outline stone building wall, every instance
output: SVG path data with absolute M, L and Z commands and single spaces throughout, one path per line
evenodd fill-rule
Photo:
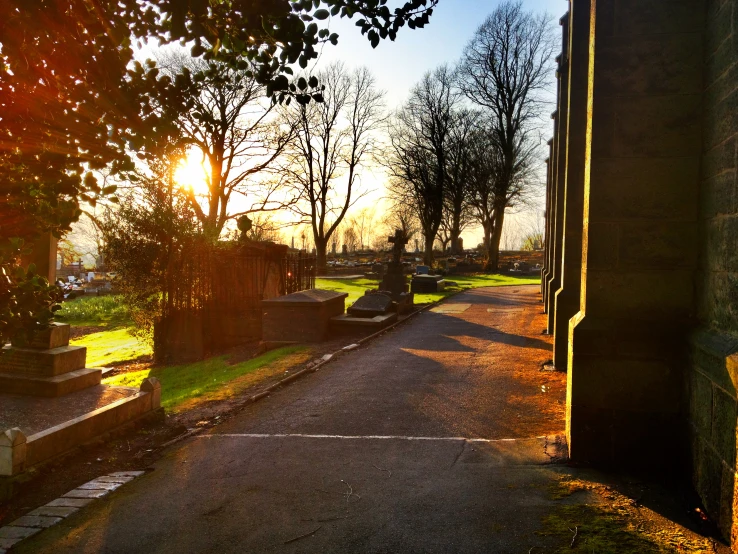
M 697 328 L 692 334 L 690 344 L 691 356 L 687 376 L 688 406 L 687 410 L 691 440 L 693 482 L 709 513 L 719 522 L 722 532 L 735 545 L 738 540 L 734 509 L 738 500 L 736 493 L 736 458 L 738 353 L 738 183 L 736 179 L 738 150 L 738 0 L 708 0 L 706 9 L 703 123 L 703 154 L 701 168 L 700 207 L 700 258 L 695 280 Z

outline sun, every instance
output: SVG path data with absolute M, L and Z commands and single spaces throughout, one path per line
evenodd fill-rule
M 202 163 L 202 157 L 200 153 L 197 149 L 189 149 L 185 157 L 180 160 L 174 173 L 174 179 L 177 184 L 181 186 L 192 190 L 198 195 L 206 195 L 208 192 L 208 173 Z

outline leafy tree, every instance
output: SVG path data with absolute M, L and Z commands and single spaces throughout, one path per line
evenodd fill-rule
M 192 244 L 194 239 L 203 234 L 196 215 L 187 198 L 174 183 L 172 176 L 172 167 L 177 161 L 176 153 L 171 159 L 150 163 L 148 175 L 141 179 L 137 188 L 124 197 L 118 210 L 103 219 L 101 226 L 105 240 L 104 254 L 111 269 L 117 273 L 116 285 L 123 296 L 123 300 L 136 324 L 136 334 L 151 340 L 154 322 L 162 313 L 170 280 L 176 278 L 170 271 L 170 262 Z
M 204 2 L 197 0 L 124 0 L 102 3 L 91 0 L 8 0 L 0 4 L 0 105 L 2 109 L 0 132 L 0 254 L 0 342 L 30 332 L 50 319 L 54 303 L 54 292 L 32 268 L 22 272 L 17 269 L 23 249 L 46 230 L 60 238 L 81 215 L 80 203 L 93 203 L 115 191 L 100 185 L 91 171 L 106 168 L 113 174 L 134 169 L 128 152 L 146 150 L 146 141 L 161 145 L 161 138 L 174 130 L 168 120 L 153 109 L 149 96 L 170 86 L 174 91 L 191 86 L 185 74 L 172 79 L 159 73 L 155 63 L 134 63 L 134 43 L 149 39 L 191 45 L 192 56 L 226 63 L 235 68 L 251 71 L 256 82 L 266 87 L 267 94 L 280 101 L 292 96 L 302 103 L 321 98 L 318 87 L 299 89 L 289 79 L 292 63 L 304 67 L 317 56 L 317 46 L 326 42 L 336 43 L 338 37 L 317 24 L 330 16 L 353 17 L 374 47 L 385 36 L 393 40 L 401 27 L 424 27 L 437 0 L 412 0 L 391 11 L 384 0 L 235 0 L 227 2 Z
M 494 157 L 496 164 L 494 180 L 488 182 L 490 197 L 479 200 L 492 208 L 491 213 L 482 214 L 480 222 L 491 231 L 485 238 L 488 249 L 488 265 L 492 270 L 497 268 L 500 241 L 506 208 L 516 199 L 527 182 L 526 172 L 530 170 L 535 152 L 530 139 L 547 104 L 542 97 L 552 73 L 552 59 L 554 44 L 550 22 L 547 16 L 537 16 L 524 10 L 519 0 L 507 0 L 498 6 L 479 28 L 465 50 L 457 72 L 459 87 L 470 101 L 485 110 L 489 123 L 490 146 L 495 150 Z

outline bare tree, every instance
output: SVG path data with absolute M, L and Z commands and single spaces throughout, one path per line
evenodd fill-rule
M 359 190 L 358 172 L 371 157 L 376 146 L 375 132 L 383 121 L 384 116 L 383 93 L 377 89 L 374 76 L 365 67 L 350 72 L 342 63 L 334 63 L 318 75 L 318 81 L 326 86 L 321 103 L 300 104 L 286 115 L 297 127 L 296 139 L 288 151 L 287 162 L 283 168 L 284 173 L 294 184 L 299 201 L 292 207 L 311 227 L 317 255 L 318 270 L 322 272 L 326 267 L 326 250 L 332 236 L 343 220 L 348 210 L 363 194 Z
M 219 237 L 227 223 L 249 213 L 276 210 L 284 207 L 284 198 L 278 198 L 281 182 L 267 171 L 293 138 L 294 128 L 274 117 L 274 107 L 265 94 L 265 90 L 247 71 L 234 69 L 226 65 L 191 57 L 185 53 L 174 51 L 160 57 L 159 61 L 163 71 L 174 78 L 182 73 L 193 77 L 184 99 L 158 98 L 159 110 L 177 110 L 176 126 L 180 144 L 195 148 L 202 160 L 207 191 L 199 191 L 195 186 L 187 189 L 189 201 L 202 225 L 205 234 L 215 240 Z M 247 199 L 248 207 L 234 212 L 229 211 L 230 202 L 238 197 Z
M 354 228 L 359 240 L 359 249 L 364 250 L 370 246 L 373 233 L 374 221 L 376 212 L 374 208 L 363 208 L 354 216 L 349 219 L 349 224 Z
M 493 186 L 493 218 L 491 236 L 485 237 L 488 254 L 488 268 L 497 269 L 499 246 L 506 207 L 519 195 L 511 192 L 514 187 L 520 187 L 528 181 L 528 175 L 520 176 L 531 168 L 536 149 L 529 137 L 538 126 L 541 115 L 547 104 L 543 98 L 551 72 L 554 43 L 550 19 L 545 15 L 537 16 L 523 10 L 520 0 L 507 0 L 500 4 L 478 29 L 465 50 L 457 72 L 459 88 L 470 100 L 487 111 L 491 144 L 496 151 L 495 156 L 497 164 Z
M 430 266 L 433 261 L 433 245 L 442 220 L 445 190 L 447 178 L 447 161 L 453 112 L 459 97 L 454 88 L 451 69 L 444 65 L 431 72 L 426 73 L 420 82 L 413 87 L 408 100 L 395 116 L 390 128 L 391 151 L 387 164 L 391 175 L 390 189 L 396 202 L 414 205 L 424 239 L 424 262 Z
M 444 252 L 450 244 L 450 253 L 457 254 L 461 252 L 459 237 L 466 226 L 472 222 L 473 218 L 470 203 L 470 180 L 472 169 L 472 146 L 471 141 L 477 128 L 481 113 L 463 108 L 455 112 L 450 129 L 450 136 L 447 160 L 447 185 L 444 192 L 444 212 L 441 224 L 439 236 Z
M 342 233 L 343 245 L 346 246 L 347 252 L 352 253 L 356 251 L 359 244 L 359 238 L 358 234 L 356 230 L 353 226 L 345 226 Z

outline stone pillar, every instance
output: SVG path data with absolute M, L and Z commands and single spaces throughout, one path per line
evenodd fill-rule
M 669 0 L 591 0 L 590 64 L 588 90 L 589 111 L 585 165 L 582 274 L 580 310 L 570 322 L 566 433 L 572 461 L 673 467 L 682 446 L 684 426 L 680 418 L 684 335 L 693 313 L 693 286 L 697 252 L 697 221 L 701 134 L 702 62 L 704 4 L 700 1 L 675 3 Z
M 554 171 L 556 202 L 555 217 L 555 232 L 552 243 L 554 251 L 552 271 L 549 281 L 549 287 L 547 299 L 547 333 L 554 334 L 555 295 L 561 284 L 561 272 L 564 213 L 564 192 L 566 161 L 566 148 L 568 117 L 568 89 L 569 85 L 568 72 L 568 12 L 560 21 L 562 28 L 562 54 L 557 58 L 558 64 L 557 76 L 558 80 L 558 98 L 557 121 L 554 138 L 555 144 L 555 157 L 556 161 Z
M 544 314 L 545 312 L 546 290 L 546 278 L 548 266 L 548 257 L 550 226 L 550 199 L 551 195 L 550 178 L 550 157 L 545 159 L 546 169 L 546 186 L 545 221 L 544 241 L 543 266 L 541 270 L 541 300 L 544 304 Z
M 553 154 L 553 139 L 549 139 L 548 143 L 547 185 L 547 211 L 546 215 L 547 227 L 546 250 L 545 255 L 545 270 L 542 274 L 542 290 L 544 306 L 544 314 L 548 308 L 548 285 L 551 273 L 553 262 L 553 250 L 552 246 L 555 224 L 554 218 L 555 206 L 555 199 L 553 177 L 553 168 L 555 164 Z
M 587 122 L 587 103 L 589 46 L 590 0 L 573 0 L 570 8 L 568 72 L 569 81 L 568 120 L 566 142 L 566 157 L 564 177 L 564 196 L 561 285 L 555 296 L 553 362 L 557 369 L 563 371 L 567 370 L 569 320 L 579 311 L 581 274 L 584 178 Z
M 22 265 L 27 268 L 32 263 L 36 265 L 36 273 L 48 279 L 50 283 L 54 283 L 56 276 L 57 250 L 57 240 L 49 231 L 40 236 L 32 245 L 32 253 L 24 257 L 21 261 Z

